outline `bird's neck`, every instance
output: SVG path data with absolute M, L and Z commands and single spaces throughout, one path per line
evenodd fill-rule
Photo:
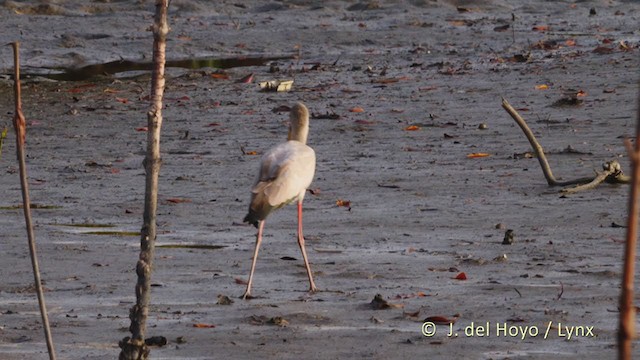
M 287 140 L 293 140 L 298 141 L 304 144 L 306 144 L 308 135 L 308 128 L 303 128 L 299 129 L 290 129 L 289 132 Z

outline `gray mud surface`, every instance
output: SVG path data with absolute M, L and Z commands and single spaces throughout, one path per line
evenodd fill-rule
M 546 150 L 556 176 L 566 179 L 587 176 L 613 158 L 629 169 L 622 137 L 633 134 L 638 88 L 640 3 L 633 1 L 377 1 L 222 1 L 173 0 L 168 59 L 292 56 L 275 64 L 227 69 L 169 69 L 165 101 L 159 203 L 159 247 L 156 252 L 148 336 L 166 336 L 168 345 L 151 349 L 155 359 L 263 358 L 272 359 L 417 358 L 486 359 L 615 358 L 620 278 L 625 228 L 628 187 L 610 185 L 564 197 L 547 185 L 521 131 L 500 105 L 503 95 L 522 113 Z M 30 183 L 40 262 L 55 343 L 61 359 L 114 359 L 120 351 L 116 343 L 128 334 L 128 313 L 133 301 L 144 192 L 143 160 L 149 74 L 139 71 L 72 82 L 26 77 L 23 90 Z M 151 61 L 152 1 L 59 1 L 0 1 L 0 42 L 21 41 L 23 73 L 46 73 L 45 67 L 75 67 L 118 60 Z M 256 229 L 242 223 L 261 153 L 286 138 L 287 113 L 281 106 L 303 100 L 314 115 L 309 140 L 318 157 L 316 178 L 305 200 L 305 230 L 309 257 L 321 292 L 311 296 L 297 244 L 295 206 L 284 208 L 268 218 L 251 301 L 240 300 L 249 271 Z M 0 163 L 0 359 L 47 359 L 23 223 L 13 134 L 5 140 Z M 13 107 L 10 77 L 5 75 L 0 84 L 0 127 L 10 127 Z M 449 325 L 438 325 L 434 337 L 420 334 L 424 318 L 436 316 L 450 318 L 460 314 L 452 328 L 459 336 L 447 336 Z M 258 81 L 294 79 L 291 92 L 260 92 Z M 8 75 L 13 67 L 10 47 L 0 48 L 0 70 Z M 378 311 L 369 305 L 377 293 L 394 306 Z M 506 229 L 516 233 L 513 245 L 501 245 Z M 217 305 L 219 294 L 234 299 L 231 305 Z M 569 339 L 566 325 L 582 331 Z M 476 326 L 488 324 L 490 331 L 485 337 Z M 254 83 L 236 82 L 252 72 Z M 338 200 L 348 201 L 351 208 L 336 206 Z M 573 93 L 577 101 L 561 102 Z M 467 280 L 453 279 L 464 271 Z M 477 331 L 464 334 L 472 323 Z

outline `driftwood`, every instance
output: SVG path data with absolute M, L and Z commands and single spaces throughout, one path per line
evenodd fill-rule
M 565 181 L 560 181 L 556 179 L 552 172 L 542 147 L 535 137 L 533 133 L 519 113 L 511 106 L 507 100 L 502 98 L 502 106 L 516 122 L 522 130 L 530 143 L 540 164 L 541 168 L 549 186 L 567 186 L 576 185 L 576 186 L 562 189 L 561 192 L 567 194 L 594 188 L 603 182 L 619 184 L 627 184 L 631 182 L 631 178 L 622 172 L 620 164 L 615 160 L 604 163 L 602 172 L 596 172 L 595 177 L 586 177 Z
M 51 333 L 41 280 L 40 273 L 36 251 L 35 236 L 32 222 L 31 211 L 31 207 L 28 184 L 25 149 L 26 135 L 26 123 L 25 118 L 22 112 L 21 101 L 20 71 L 19 54 L 19 42 L 11 43 L 14 53 L 14 85 L 15 107 L 13 121 L 16 137 L 16 147 L 17 157 L 19 164 L 19 170 L 23 202 L 24 215 L 27 232 L 28 242 L 34 278 L 35 287 L 39 304 L 40 311 L 43 324 L 48 353 L 51 360 L 55 360 L 56 356 Z
M 169 31 L 167 20 L 168 0 L 156 0 L 156 9 L 153 30 L 154 37 L 153 50 L 153 60 L 154 66 L 152 74 L 151 91 L 151 102 L 147 117 L 148 124 L 147 149 L 144 165 L 146 173 L 145 194 L 145 205 L 141 235 L 141 249 L 139 259 L 136 266 L 136 271 L 138 278 L 135 289 L 136 303 L 130 310 L 130 324 L 131 337 L 126 337 L 118 343 L 121 349 L 119 360 L 141 360 L 149 358 L 150 349 L 145 342 L 145 338 L 150 300 L 152 266 L 155 249 L 158 182 L 161 161 L 160 154 L 160 139 L 162 120 L 162 103 L 165 81 L 165 60 L 166 38 Z
M 634 281 L 637 241 L 637 229 L 639 212 L 638 205 L 638 196 L 640 192 L 640 142 L 637 140 L 640 139 L 640 95 L 638 101 L 635 150 L 632 146 L 631 142 L 627 139 L 626 143 L 632 169 L 632 177 L 631 188 L 628 201 L 628 207 L 627 230 L 624 257 L 623 275 L 622 282 L 620 300 L 620 311 L 618 341 L 619 359 L 624 360 L 632 360 L 632 349 L 633 341 L 636 336 L 635 324 L 636 320 L 636 308 L 634 305 Z

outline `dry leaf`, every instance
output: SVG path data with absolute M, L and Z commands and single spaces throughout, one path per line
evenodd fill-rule
M 536 85 L 535 88 L 537 90 L 546 90 L 550 87 L 548 85 L 544 84 L 539 84 L 541 85 Z
M 236 278 L 234 279 L 236 284 L 242 285 L 246 285 L 248 284 L 247 281 L 244 280 L 239 278 Z
M 538 25 L 536 26 L 535 26 L 531 29 L 534 31 L 542 32 L 550 30 L 548 25 Z
M 354 107 L 350 109 L 349 108 L 349 112 L 360 113 L 364 112 L 364 109 L 361 107 Z
M 134 129 L 139 132 L 144 132 L 148 131 L 148 127 L 139 127 Z
M 491 156 L 490 155 L 489 153 L 482 153 L 478 152 L 480 153 L 473 153 L 467 154 L 467 158 L 479 158 Z
M 607 47 L 603 46 L 598 46 L 591 52 L 598 54 L 608 54 L 613 53 L 614 49 L 612 48 Z
M 192 325 L 194 326 L 192 327 L 199 328 L 215 328 L 215 325 L 212 324 L 196 323 Z
M 411 125 L 407 127 L 404 129 L 407 131 L 415 131 L 420 130 L 420 127 L 416 125 Z
M 336 201 L 336 205 L 339 207 L 346 207 L 350 208 L 350 201 L 346 200 L 339 199 Z
M 460 316 L 460 314 L 455 314 L 452 318 L 448 318 L 444 316 L 431 316 L 424 319 L 424 322 L 431 322 L 437 325 L 445 325 L 454 324 Z
M 227 80 L 229 79 L 229 75 L 226 73 L 218 72 L 210 74 L 212 75 L 210 76 L 215 79 Z
M 166 201 L 170 203 L 188 203 L 192 201 L 190 199 L 182 198 L 168 198 Z
M 252 73 L 244 77 L 237 81 L 239 83 L 243 83 L 248 84 L 253 82 L 253 80 L 254 74 Z
M 119 102 L 124 104 L 128 103 L 128 99 L 124 98 L 122 98 L 116 97 L 115 100 Z
M 245 152 L 245 155 L 257 155 L 259 154 L 255 151 L 249 151 Z
M 464 272 L 460 272 L 454 279 L 459 280 L 467 280 L 467 277 L 465 273 Z

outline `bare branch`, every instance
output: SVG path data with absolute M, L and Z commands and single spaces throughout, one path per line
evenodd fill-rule
M 53 343 L 41 280 L 40 273 L 36 251 L 35 236 L 32 222 L 29 191 L 27 174 L 25 149 L 26 137 L 26 122 L 22 112 L 21 101 L 20 71 L 19 54 L 19 42 L 13 42 L 12 45 L 14 53 L 14 85 L 15 107 L 13 122 L 16 135 L 16 148 L 19 165 L 19 169 L 22 193 L 24 214 L 27 232 L 29 249 L 31 259 L 35 285 L 45 336 L 49 357 L 52 360 L 56 360 L 56 355 Z
M 131 338 L 127 337 L 120 341 L 119 345 L 122 350 L 119 357 L 122 360 L 140 360 L 149 358 L 150 348 L 145 344 L 146 324 L 149 309 L 151 286 L 151 277 L 155 247 L 156 233 L 156 222 L 158 183 L 161 162 L 160 151 L 160 144 L 162 120 L 162 103 L 165 81 L 165 62 L 166 38 L 169 31 L 167 20 L 168 0 L 156 0 L 156 11 L 153 29 L 154 38 L 153 49 L 153 60 L 154 66 L 152 76 L 151 102 L 147 117 L 148 124 L 147 143 L 147 150 L 144 165 L 146 172 L 145 195 L 145 207 L 141 232 L 141 249 L 139 259 L 136 266 L 136 271 L 138 278 L 135 290 L 136 296 L 136 303 L 130 311 L 131 326 L 130 324 Z

